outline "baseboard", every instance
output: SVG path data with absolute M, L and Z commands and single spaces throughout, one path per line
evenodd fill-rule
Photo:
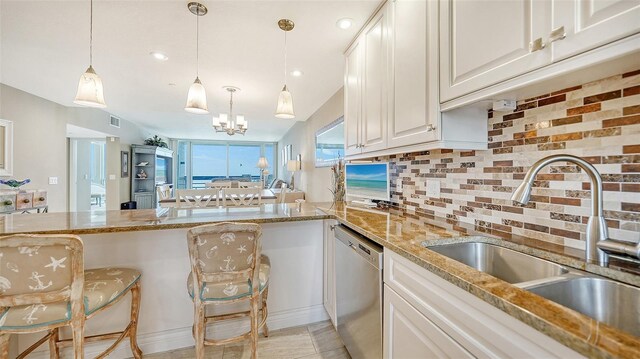
M 144 354 L 149 354 L 173 350 L 193 346 L 194 344 L 191 327 L 182 328 L 138 335 L 138 343 Z M 304 325 L 330 319 L 323 305 L 319 304 L 309 307 L 270 313 L 267 322 L 270 330 L 274 330 Z M 240 319 L 222 323 L 215 326 L 216 337 L 228 337 L 249 329 L 248 324 Z M 85 346 L 85 357 L 95 357 L 109 346 L 110 342 L 94 343 Z M 132 356 L 128 341 L 120 344 L 116 350 L 108 357 L 111 359 L 129 358 Z M 44 345 L 43 350 L 34 352 L 28 357 L 35 359 L 49 359 L 49 353 Z M 61 356 L 66 358 L 71 352 L 71 348 L 65 348 Z

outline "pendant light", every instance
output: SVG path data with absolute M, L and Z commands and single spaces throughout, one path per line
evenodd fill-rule
M 194 82 L 190 87 L 188 92 L 188 96 L 185 108 L 186 111 L 197 114 L 207 114 L 209 113 L 207 105 L 206 92 L 199 78 L 199 17 L 205 15 L 208 11 L 205 5 L 195 2 L 190 2 L 188 5 L 190 12 L 196 15 L 196 28 L 197 26 L 196 34 L 196 78 Z
M 278 98 L 277 106 L 276 110 L 275 117 L 283 119 L 291 119 L 295 118 L 293 106 L 293 102 L 291 94 L 288 90 L 286 83 L 287 79 L 287 32 L 291 31 L 295 27 L 294 22 L 288 19 L 280 19 L 278 23 L 279 28 L 284 31 L 284 60 L 285 58 L 284 67 L 284 86 Z
M 95 71 L 92 66 L 92 40 L 93 18 L 93 0 L 90 0 L 90 63 L 88 68 L 84 74 L 81 77 L 78 84 L 77 93 L 73 103 L 80 105 L 101 108 L 105 108 L 106 106 L 104 99 L 104 94 L 102 81 Z

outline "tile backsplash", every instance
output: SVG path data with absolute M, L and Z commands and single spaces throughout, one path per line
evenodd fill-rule
M 636 242 L 640 241 L 640 70 L 545 94 L 518 102 L 516 110 L 512 112 L 488 112 L 489 130 L 489 149 L 485 151 L 436 150 L 390 156 L 391 202 L 419 214 L 439 216 L 474 224 L 478 230 L 497 231 L 529 237 L 577 248 L 584 248 L 584 233 L 590 210 L 590 183 L 587 175 L 577 166 L 560 162 L 543 169 L 537 177 L 529 205 L 522 207 L 510 200 L 511 193 L 521 183 L 528 168 L 540 158 L 553 154 L 564 153 L 579 156 L 593 164 L 601 174 L 604 182 L 604 208 L 609 227 L 609 236 L 614 239 Z M 440 182 L 440 193 L 436 196 L 429 196 L 426 185 L 431 181 Z M 399 178 L 402 182 L 402 190 L 398 186 Z

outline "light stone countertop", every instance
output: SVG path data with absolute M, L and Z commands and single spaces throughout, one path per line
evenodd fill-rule
M 640 358 L 640 338 L 616 329 L 487 274 L 430 250 L 426 246 L 473 241 L 495 244 L 581 270 L 607 277 L 640 287 L 640 266 L 614 263 L 608 268 L 586 263 L 582 259 L 585 252 L 537 240 L 514 236 L 504 233 L 492 232 L 486 233 L 486 229 L 467 224 L 426 215 L 394 209 L 380 211 L 337 205 L 323 209 L 340 223 L 406 258 L 556 340 L 589 358 Z
M 304 203 L 300 204 L 292 203 L 288 204 L 265 204 L 253 207 L 220 207 L 185 209 L 171 208 L 131 210 L 118 210 L 74 212 L 58 212 L 34 214 L 8 215 L 0 215 L 0 235 L 24 233 L 41 234 L 86 234 L 189 228 L 204 224 L 223 222 L 237 222 L 270 223 L 327 219 L 331 216 L 320 211 L 313 205 Z
M 231 221 L 236 222 L 269 223 L 312 220 L 333 219 L 443 278 L 490 304 L 588 357 L 599 358 L 640 358 L 640 338 L 608 326 L 569 309 L 425 248 L 425 246 L 471 241 L 493 243 L 570 267 L 610 278 L 640 287 L 640 266 L 613 262 L 608 269 L 584 262 L 582 251 L 532 239 L 515 236 L 425 214 L 392 209 L 379 211 L 350 207 L 343 204 L 308 203 L 300 204 L 264 204 L 259 207 L 242 207 L 191 209 L 166 208 L 155 210 L 140 210 L 34 214 L 30 215 L 0 215 L 0 234 L 29 233 L 62 233 L 85 234 L 188 228 L 202 224 Z

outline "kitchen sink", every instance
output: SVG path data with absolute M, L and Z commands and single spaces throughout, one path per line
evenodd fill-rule
M 640 336 L 640 288 L 627 285 L 606 279 L 590 277 L 581 277 L 538 285 L 525 289 L 529 291 L 564 306 L 579 312 L 589 317 L 636 336 Z
M 455 260 L 512 284 L 532 281 L 559 276 L 568 273 L 568 270 L 563 266 L 509 249 L 491 244 L 475 242 L 468 242 L 464 243 L 459 243 L 427 247 L 428 249 Z

